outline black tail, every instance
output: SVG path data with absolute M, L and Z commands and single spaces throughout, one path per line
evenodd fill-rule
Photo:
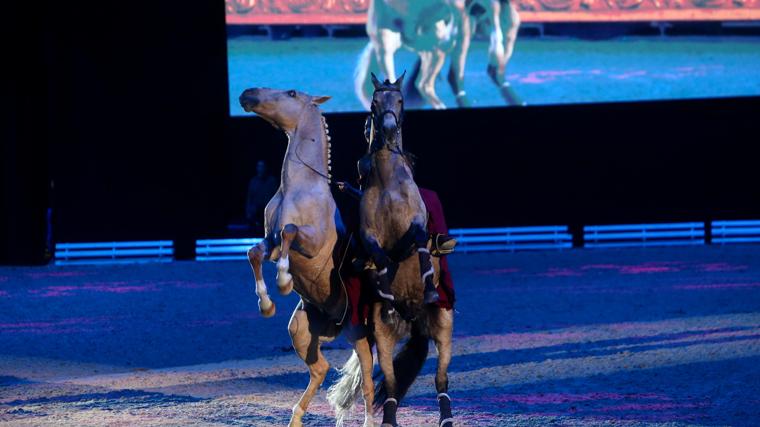
M 421 67 L 421 60 L 418 58 L 415 63 L 409 76 L 405 77 L 402 91 L 404 99 L 405 108 L 422 108 L 425 104 L 425 102 L 415 83 L 419 76 Z
M 416 321 L 412 328 L 412 332 L 411 337 L 396 356 L 393 361 L 394 371 L 397 383 L 397 402 L 401 401 L 419 374 L 423 366 L 428 354 L 429 337 L 424 333 L 420 331 Z M 376 384 L 375 395 L 373 405 L 376 412 L 382 409 L 383 404 L 388 397 L 384 382 L 384 376 L 380 370 L 373 376 Z

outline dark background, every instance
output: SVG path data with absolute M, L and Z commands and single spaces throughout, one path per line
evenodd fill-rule
M 43 263 L 48 207 L 53 207 L 53 238 L 59 242 L 158 239 L 176 239 L 178 257 L 190 257 L 195 238 L 224 236 L 229 219 L 242 215 L 246 186 L 258 159 L 264 159 L 277 174 L 285 147 L 286 137 L 256 117 L 234 118 L 228 117 L 225 18 L 223 0 L 184 2 L 48 2 L 31 9 L 16 3 L 0 6 L 7 25 L 2 25 L 6 76 L 2 80 L 2 208 L 0 212 L 0 260 L 7 263 Z M 760 217 L 760 193 L 756 152 L 759 97 L 752 98 L 407 112 L 404 133 L 405 146 L 419 157 L 417 182 L 439 192 L 451 227 L 466 227 L 544 224 L 585 224 L 700 220 Z M 354 179 L 356 159 L 362 154 L 364 113 L 327 115 L 333 139 L 334 176 L 339 179 Z M 351 203 L 339 197 L 337 201 L 349 210 Z

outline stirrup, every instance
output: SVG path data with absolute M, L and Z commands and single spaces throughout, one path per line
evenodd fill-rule
M 447 234 L 437 233 L 432 238 L 431 255 L 438 257 L 442 256 L 447 255 L 453 252 L 457 244 L 457 240 Z M 449 238 L 446 240 L 440 240 L 445 237 Z

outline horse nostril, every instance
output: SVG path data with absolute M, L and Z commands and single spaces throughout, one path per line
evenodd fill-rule
M 249 94 L 243 93 L 240 97 L 239 99 L 241 106 L 246 107 L 253 107 L 257 106 L 260 102 L 260 100 L 255 96 Z

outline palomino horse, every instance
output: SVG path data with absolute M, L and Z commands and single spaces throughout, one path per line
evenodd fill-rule
M 371 70 L 379 70 L 391 80 L 395 80 L 394 54 L 400 47 L 405 46 L 419 55 L 419 76 L 414 75 L 414 87 L 434 109 L 443 109 L 446 105 L 436 96 L 435 83 L 448 53 L 452 57 L 448 77 L 448 81 L 459 106 L 470 106 L 464 87 L 464 77 L 466 61 L 473 29 L 472 18 L 489 23 L 491 29 L 489 51 L 488 74 L 499 89 L 506 102 L 511 105 L 522 104 L 504 79 L 507 64 L 512 55 L 520 23 L 518 11 L 511 0 L 371 0 L 366 27 L 369 40 L 359 59 L 355 72 L 355 92 L 365 108 L 369 108 L 372 89 L 369 75 Z
M 342 223 L 329 187 L 330 175 L 330 139 L 325 121 L 318 107 L 330 97 L 314 97 L 294 90 L 284 91 L 262 88 L 245 90 L 239 99 L 246 112 L 254 112 L 288 135 L 288 144 L 282 168 L 280 187 L 265 209 L 265 238 L 247 252 L 255 276 L 259 308 L 263 316 L 270 317 L 275 313 L 275 307 L 268 295 L 262 272 L 262 263 L 265 259 L 277 260 L 277 283 L 281 293 L 287 294 L 294 288 L 301 298 L 289 322 L 288 329 L 295 350 L 308 366 L 310 381 L 300 400 L 293 408 L 290 426 L 301 426 L 303 416 L 329 370 L 329 365 L 320 349 L 321 343 L 336 338 L 347 315 L 348 305 L 346 290 L 339 274 L 341 259 L 338 228 Z M 371 426 L 373 409 L 372 355 L 368 338 L 356 339 L 354 345 L 365 397 L 365 425 Z
M 365 247 L 376 267 L 378 276 L 386 276 L 390 283 L 396 310 L 389 314 L 381 313 L 383 303 L 375 303 L 372 312 L 373 333 L 379 362 L 384 378 L 378 386 L 375 397 L 375 407 L 383 409 L 383 425 L 396 426 L 396 412 L 399 400 L 404 396 L 422 368 L 428 352 L 428 342 L 432 337 L 439 353 L 438 368 L 435 381 L 440 409 L 439 425 L 450 427 L 453 423 L 449 398 L 447 369 L 451 358 L 451 340 L 453 325 L 453 312 L 425 302 L 428 293 L 423 291 L 423 283 L 427 280 L 437 281 L 435 259 L 431 260 L 427 245 L 427 212 L 413 177 L 409 159 L 402 146 L 401 127 L 403 118 L 402 77 L 394 83 L 377 81 L 373 73 L 372 78 L 376 89 L 373 96 L 371 137 L 369 146 L 370 170 L 360 205 L 361 235 Z M 341 371 L 342 376 L 328 393 L 328 399 L 336 410 L 339 420 L 352 403 L 359 390 L 359 365 L 353 356 Z M 398 339 L 407 334 L 412 336 L 394 360 L 393 355 Z M 397 254 L 396 259 L 390 259 L 388 254 Z

